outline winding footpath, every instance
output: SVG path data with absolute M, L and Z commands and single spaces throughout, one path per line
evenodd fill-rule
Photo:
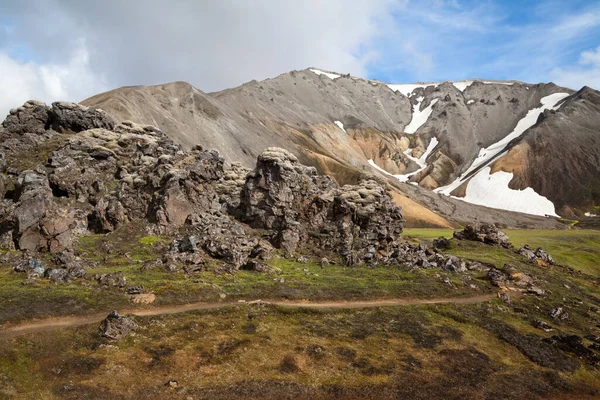
M 466 297 L 419 299 L 398 299 L 351 301 L 340 301 L 318 302 L 277 300 L 267 301 L 258 300 L 248 301 L 208 303 L 204 302 L 191 303 L 180 305 L 126 309 L 120 310 L 120 314 L 140 317 L 175 314 L 198 310 L 206 310 L 219 309 L 236 306 L 257 304 L 261 303 L 284 307 L 316 309 L 358 309 L 391 306 L 403 306 L 433 304 L 464 304 L 484 302 L 497 298 L 496 293 Z M 0 340 L 8 339 L 27 334 L 45 332 L 65 328 L 82 326 L 100 322 L 107 316 L 108 312 L 79 316 L 54 317 L 45 319 L 35 320 L 6 328 L 0 330 Z

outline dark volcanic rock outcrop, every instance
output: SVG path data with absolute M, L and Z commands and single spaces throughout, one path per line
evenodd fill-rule
M 117 340 L 121 339 L 129 334 L 133 330 L 137 329 L 138 325 L 131 318 L 126 316 L 122 316 L 114 309 L 102 322 L 99 328 L 99 330 L 102 336 L 113 340 Z
M 78 132 L 94 128 L 114 129 L 115 125 L 115 121 L 103 110 L 70 102 L 54 102 L 50 108 L 41 102 L 33 100 L 29 100 L 22 106 L 11 110 L 8 116 L 1 126 L 11 133 L 43 133 L 50 128 L 58 132 Z
M 9 114 L 2 124 L 2 127 L 11 133 L 43 133 L 46 129 L 49 120 L 50 108 L 41 102 L 31 100 L 26 102 L 23 106 L 10 110 Z
M 77 132 L 95 128 L 113 129 L 115 125 L 115 121 L 103 110 L 84 106 L 75 103 L 67 102 L 56 102 L 52 104 L 49 124 L 52 129 L 58 132 L 62 132 L 66 131 Z
M 363 181 L 354 186 L 348 185 L 338 188 L 329 177 L 318 175 L 315 168 L 302 165 L 295 156 L 286 150 L 275 148 L 268 148 L 259 156 L 256 168 L 249 174 L 243 190 L 239 208 L 241 219 L 254 227 L 273 231 L 272 243 L 292 253 L 301 245 L 311 243 L 320 248 L 332 250 L 336 249 L 349 265 L 367 259 L 377 258 L 378 253 L 389 251 L 389 247 L 398 237 L 402 231 L 402 214 L 381 185 L 373 180 Z
M 475 225 L 477 226 L 467 225 L 462 231 L 454 232 L 453 237 L 459 240 L 465 240 L 482 242 L 487 244 L 496 245 L 507 248 L 513 247 L 510 242 L 508 236 L 494 225 L 490 224 Z
M 164 263 L 202 266 L 204 257 L 217 258 L 240 268 L 250 263 L 249 269 L 267 269 L 260 264 L 270 256 L 272 245 L 293 254 L 300 246 L 341 255 L 348 264 L 387 259 L 402 230 L 402 214 L 381 185 L 374 180 L 366 180 L 357 185 L 338 187 L 329 177 L 318 174 L 315 168 L 302 165 L 294 155 L 283 149 L 269 148 L 259 156 L 255 170 L 249 171 L 237 163 L 226 169 L 223 158 L 214 150 L 206 151 L 197 146 L 187 152 L 175 144 L 157 128 L 126 122 L 116 125 L 102 111 L 67 103 L 54 103 L 51 109 L 39 103 L 29 102 L 6 120 L 0 133 L 0 150 L 5 157 L 7 173 L 2 180 L 5 193 L 0 209 L 2 238 L 22 250 L 60 252 L 71 249 L 76 238 L 90 232 L 107 233 L 134 221 L 143 221 L 150 230 L 172 235 L 184 232 L 189 234 L 186 246 L 176 246 L 165 257 Z M 48 118 L 43 125 L 34 123 L 47 110 Z M 259 238 L 253 229 L 259 229 L 264 239 Z M 60 270 L 52 275 L 59 278 Z

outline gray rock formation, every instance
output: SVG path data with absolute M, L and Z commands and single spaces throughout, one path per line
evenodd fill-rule
M 268 148 L 259 156 L 255 170 L 248 175 L 242 194 L 240 207 L 241 219 L 252 227 L 273 230 L 272 242 L 275 246 L 283 248 L 290 253 L 295 252 L 301 244 L 314 243 L 321 248 L 337 251 L 349 264 L 377 258 L 380 253 L 389 251 L 389 245 L 397 239 L 402 231 L 403 218 L 399 208 L 392 201 L 381 185 L 374 181 L 364 181 L 355 186 L 347 185 L 339 189 L 329 177 L 318 175 L 316 168 L 303 166 L 294 155 L 285 150 L 277 148 Z
M 75 103 L 67 102 L 56 102 L 52 104 L 52 109 L 50 113 L 50 125 L 52 129 L 58 132 L 79 132 L 90 129 L 96 128 L 113 129 L 115 125 L 114 120 L 105 112 L 99 109 L 83 106 Z
M 22 106 L 11 110 L 7 118 L 3 121 L 2 125 L 8 132 L 21 134 L 24 133 L 42 133 L 46 130 L 49 119 L 50 110 L 44 103 L 33 100 L 29 100 Z
M 511 248 L 512 246 L 507 235 L 492 224 L 483 224 L 478 226 L 468 225 L 461 231 L 454 232 L 453 236 L 455 239 L 482 242 L 487 244 L 496 245 L 507 248 Z
M 5 137 L 4 147 L 10 172 L 7 183 L 15 188 L 10 196 L 0 205 L 0 231 L 21 250 L 53 252 L 60 267 L 47 271 L 47 278 L 57 282 L 73 279 L 68 269 L 73 261 L 69 252 L 77 238 L 90 232 L 108 233 L 134 221 L 144 221 L 152 229 L 168 235 L 187 234 L 166 254 L 162 262 L 171 271 L 183 266 L 188 273 L 201 269 L 205 258 L 219 259 L 236 269 L 268 270 L 263 262 L 269 258 L 274 246 L 293 254 L 301 244 L 342 255 L 348 264 L 387 259 L 402 229 L 403 216 L 379 182 L 367 180 L 355 186 L 338 187 L 329 177 L 318 174 L 315 168 L 302 165 L 293 154 L 283 149 L 269 148 L 259 156 L 255 169 L 250 171 L 236 164 L 226 169 L 223 158 L 215 150 L 205 151 L 199 146 L 185 152 L 156 128 L 126 122 L 109 129 L 96 127 L 105 123 L 96 110 L 56 102 L 54 106 L 66 111 L 61 115 L 62 133 L 54 131 L 52 123 L 33 140 L 19 128 L 14 132 L 0 131 Z M 125 287 L 126 282 L 122 274 L 105 274 L 94 277 L 101 286 Z M 37 159 L 40 147 L 49 155 L 46 159 Z M 264 230 L 262 239 L 252 232 L 252 227 Z M 91 128 L 77 133 L 80 127 Z M 84 275 L 79 269 L 74 275 Z
M 137 329 L 138 325 L 131 318 L 126 316 L 122 316 L 114 309 L 102 322 L 99 328 L 100 333 L 103 337 L 114 340 L 119 340 L 127 336 L 133 330 Z

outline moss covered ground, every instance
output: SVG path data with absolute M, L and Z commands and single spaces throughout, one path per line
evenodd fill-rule
M 578 335 L 586 349 L 594 348 L 593 335 L 600 336 L 600 283 L 597 266 L 600 255 L 598 231 L 506 231 L 516 247 L 525 243 L 546 248 L 561 265 L 544 266 L 530 263 L 511 250 L 470 242 L 453 242 L 449 253 L 503 268 L 506 263 L 532 276 L 546 292 L 543 296 L 511 296 L 510 304 L 497 299 L 476 304 L 447 304 L 387 307 L 356 310 L 317 310 L 242 304 L 218 310 L 135 318 L 140 328 L 123 340 L 114 343 L 100 337 L 96 325 L 60 329 L 42 334 L 30 334 L 0 341 L 0 399 L 229 399 L 233 398 L 356 399 L 583 399 L 600 397 L 600 369 L 587 354 L 578 354 L 550 342 L 553 335 Z M 272 275 L 240 270 L 236 275 L 219 272 L 218 267 L 192 275 L 160 269 L 140 270 L 141 265 L 156 258 L 170 241 L 162 237 L 118 232 L 113 236 L 92 236 L 81 240 L 78 251 L 81 257 L 98 263 L 90 274 L 123 271 L 130 285 L 141 285 L 157 295 L 156 304 L 171 304 L 202 300 L 273 298 L 300 299 L 304 300 L 455 297 L 496 291 L 479 271 L 466 275 L 445 273 L 439 270 L 412 271 L 393 265 L 347 268 L 337 264 L 322 268 L 315 258 L 304 264 L 278 256 L 269 261 L 282 272 Z M 32 285 L 22 285 L 23 277 L 0 266 L 0 312 L 5 321 L 52 315 L 86 313 L 133 305 L 121 289 L 101 289 L 93 280 L 57 285 L 40 281 Z M 407 240 L 429 241 L 440 236 L 451 237 L 451 230 L 405 230 Z M 560 307 L 569 314 L 567 319 L 550 318 L 549 310 Z M 546 332 L 533 326 L 536 320 L 547 322 L 554 330 Z M 454 286 L 442 282 L 447 276 Z

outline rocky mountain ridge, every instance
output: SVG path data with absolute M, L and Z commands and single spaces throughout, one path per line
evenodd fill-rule
M 363 172 L 380 173 L 373 165 L 403 181 L 470 201 L 474 197 L 467 194 L 464 174 L 481 160 L 486 148 L 502 150 L 495 156 L 500 156 L 511 135 L 523 133 L 538 123 L 532 113 L 543 113 L 545 109 L 561 113 L 563 105 L 582 102 L 571 90 L 551 84 L 530 84 L 514 81 L 472 81 L 394 85 L 315 69 L 288 72 L 260 82 L 252 81 L 236 88 L 207 94 L 183 82 L 149 87 L 128 87 L 101 94 L 86 100 L 81 104 L 102 108 L 118 119 L 157 125 L 177 142 L 189 148 L 198 143 L 208 148 L 215 148 L 228 160 L 237 160 L 249 168 L 262 150 L 271 145 L 289 149 L 304 164 L 312 165 L 339 183 L 355 183 Z M 509 186 L 501 182 L 499 190 L 531 188 L 539 196 L 552 202 L 556 214 L 573 217 L 596 211 L 595 189 L 581 190 L 577 198 L 564 191 L 549 190 L 550 185 L 563 185 L 569 173 L 557 171 L 545 178 L 527 179 L 507 163 L 498 163 L 490 169 L 511 174 Z M 577 175 L 590 177 L 592 188 L 598 178 L 593 155 L 583 151 L 585 173 Z M 573 120 L 560 127 L 570 133 L 571 148 L 582 148 L 576 127 L 577 121 Z M 508 205 L 489 204 L 504 209 L 545 214 L 543 206 L 531 211 Z M 539 153 L 540 163 L 556 163 L 559 155 Z M 594 126 L 596 108 L 584 107 L 582 111 Z M 447 192 L 442 189 L 455 182 L 464 188 Z M 544 106 L 547 98 L 563 100 Z M 420 198 L 428 195 L 422 191 L 415 200 L 422 205 Z M 544 172 L 542 168 L 531 172 L 531 176 Z M 405 195 L 410 191 L 406 188 L 399 191 Z
M 404 221 L 400 209 L 377 180 L 363 180 L 358 185 L 338 187 L 329 177 L 318 174 L 315 168 L 302 165 L 292 153 L 280 148 L 267 148 L 258 158 L 255 168 L 251 171 L 236 163 L 226 168 L 223 158 L 215 150 L 207 151 L 198 146 L 187 152 L 156 128 L 127 122 L 117 123 L 105 112 L 72 103 L 56 102 L 50 107 L 38 102 L 28 102 L 13 113 L 3 124 L 0 149 L 3 166 L 0 189 L 0 247 L 27 251 L 70 252 L 78 238 L 91 232 L 100 233 L 113 231 L 127 224 L 140 223 L 142 229 L 177 238 L 163 262 L 167 265 L 202 265 L 206 257 L 222 260 L 235 268 L 265 269 L 261 261 L 276 247 L 291 255 L 301 250 L 335 255 L 350 264 L 389 259 L 398 243 Z

